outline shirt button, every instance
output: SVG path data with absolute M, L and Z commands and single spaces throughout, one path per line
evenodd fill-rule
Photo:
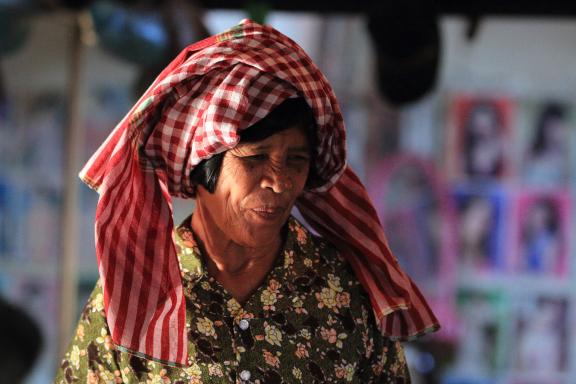
M 249 328 L 249 324 L 248 320 L 244 319 L 241 319 L 239 323 L 239 328 L 242 330 L 247 330 Z
M 246 370 L 244 370 L 240 372 L 240 376 L 241 380 L 246 381 L 248 381 L 250 379 L 251 375 L 250 371 Z

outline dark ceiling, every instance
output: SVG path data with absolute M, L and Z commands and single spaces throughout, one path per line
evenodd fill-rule
M 570 0 L 561 1 L 553 0 L 544 1 L 540 0 L 482 0 L 478 1 L 439 0 L 435 1 L 437 12 L 443 15 L 499 16 L 528 17 L 576 17 L 576 1 Z M 325 13 L 367 13 L 377 1 L 305 0 L 254 0 L 250 1 L 232 0 L 199 0 L 198 3 L 208 9 L 241 9 L 251 5 L 265 5 L 275 10 L 320 12 Z M 403 2 L 407 0 L 398 0 Z

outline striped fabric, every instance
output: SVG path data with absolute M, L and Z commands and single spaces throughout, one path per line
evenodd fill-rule
M 378 219 L 363 186 L 345 163 L 345 134 L 342 116 L 333 92 L 326 79 L 302 49 L 294 42 L 274 29 L 246 20 L 231 30 L 188 47 L 164 70 L 92 157 L 81 172 L 79 177 L 100 194 L 96 215 L 96 250 L 103 289 L 106 315 L 112 338 L 119 348 L 169 364 L 187 365 L 187 342 L 183 293 L 172 234 L 173 225 L 171 196 L 192 197 L 195 192 L 188 175 L 201 160 L 234 147 L 239 140 L 238 132 L 252 125 L 289 97 L 304 96 L 314 113 L 318 129 L 317 168 L 324 185 L 300 197 L 298 208 L 318 232 L 333 241 L 350 261 L 371 298 L 374 310 L 384 333 L 394 338 L 407 338 L 438 328 L 437 321 L 416 287 L 400 268 L 388 248 Z
M 438 329 L 439 325 L 419 290 L 409 277 L 404 273 L 389 248 L 377 214 L 363 185 L 354 172 L 348 166 L 336 184 L 326 192 L 319 193 L 314 191 L 307 192 L 296 202 L 302 215 L 315 230 L 334 244 L 351 264 L 358 278 L 369 294 L 374 312 L 382 333 L 393 339 L 408 340 Z

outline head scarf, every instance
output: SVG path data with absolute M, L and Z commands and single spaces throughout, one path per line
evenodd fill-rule
M 351 264 L 370 297 L 375 316 L 383 333 L 393 338 L 407 339 L 438 328 L 437 320 L 413 282 L 401 269 L 389 249 L 377 216 L 363 185 L 346 165 L 344 123 L 336 98 L 326 79 L 304 51 L 293 41 L 272 28 L 245 20 L 230 30 L 187 47 L 159 76 L 88 162 L 80 174 L 82 180 L 100 194 L 96 215 L 96 251 L 104 295 L 104 305 L 112 339 L 119 348 L 169 364 L 186 365 L 188 356 L 183 289 L 172 233 L 173 227 L 171 196 L 192 197 L 194 188 L 189 179 L 190 172 L 201 160 L 234 147 L 239 141 L 239 132 L 257 122 L 287 98 L 302 96 L 312 108 L 317 126 L 318 144 L 315 165 L 322 182 L 320 187 L 304 193 L 297 201 L 298 209 L 314 229 L 334 243 Z

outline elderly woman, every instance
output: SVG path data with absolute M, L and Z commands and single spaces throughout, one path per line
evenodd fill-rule
M 362 184 L 346 164 L 343 120 L 334 94 L 324 77 L 300 47 L 278 31 L 246 20 L 231 30 L 188 47 L 166 68 L 84 168 L 80 177 L 100 193 L 96 222 L 96 242 L 100 279 L 82 315 L 76 334 L 62 363 L 56 382 L 153 382 L 170 383 L 383 382 L 410 382 L 400 341 L 438 328 L 437 322 L 420 293 L 389 252 L 380 224 Z M 171 196 L 195 198 L 194 214 L 173 229 Z M 295 203 L 306 220 L 322 237 L 312 234 L 290 214 Z

